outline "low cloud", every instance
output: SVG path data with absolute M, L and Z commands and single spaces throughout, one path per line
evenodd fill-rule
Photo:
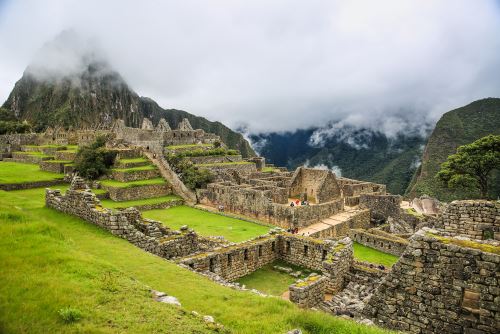
M 339 129 L 338 123 L 347 129 L 378 131 L 391 137 L 406 131 L 424 132 L 442 113 L 480 98 L 498 96 L 500 61 L 500 40 L 497 36 L 500 29 L 500 9 L 497 1 L 444 0 L 439 2 L 405 1 L 290 1 L 231 1 L 227 0 L 199 1 L 100 1 L 54 0 L 50 1 L 10 0 L 0 5 L 0 98 L 4 100 L 27 66 L 32 63 L 31 71 L 42 77 L 74 70 L 80 66 L 71 53 L 57 52 L 44 58 L 38 53 L 41 47 L 64 30 L 73 29 L 90 41 L 88 46 L 96 46 L 137 93 L 157 100 L 164 108 L 179 108 L 234 127 L 247 127 L 249 134 L 321 127 L 311 143 L 319 143 Z M 345 140 L 355 145 L 361 145 L 356 138 L 344 133 Z
M 323 163 L 317 164 L 311 164 L 309 160 L 306 160 L 303 165 L 305 166 L 305 167 L 318 169 L 323 170 L 329 170 L 333 172 L 337 177 L 341 177 L 342 176 L 342 172 L 341 168 L 335 165 L 334 165 L 330 167 L 327 165 Z

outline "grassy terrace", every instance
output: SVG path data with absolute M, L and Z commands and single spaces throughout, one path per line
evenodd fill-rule
M 380 251 L 363 245 L 356 242 L 353 243 L 354 251 L 354 256 L 356 260 L 370 262 L 370 263 L 379 264 L 389 267 L 396 263 L 398 259 L 398 257 L 394 255 L 386 253 Z
M 16 151 L 12 153 L 14 153 L 26 155 L 38 156 L 43 157 L 49 157 L 49 155 L 47 155 L 40 151 Z
M 125 201 L 116 202 L 109 199 L 100 200 L 103 207 L 114 209 L 120 208 L 124 208 L 137 206 L 167 202 L 172 201 L 181 200 L 180 196 L 172 195 L 163 196 L 139 200 Z
M 148 162 L 149 164 L 149 160 L 145 158 L 142 157 L 138 158 L 122 159 L 118 160 L 118 162 L 125 163 L 133 163 Z
M 151 179 L 143 180 L 128 182 L 121 182 L 114 180 L 105 180 L 101 181 L 102 186 L 121 188 L 137 187 L 142 186 L 149 185 L 162 184 L 166 183 L 164 179 L 162 178 L 155 178 Z
M 230 331 L 236 333 L 284 333 L 294 328 L 301 328 L 304 333 L 334 333 L 338 334 L 357 333 L 389 333 L 377 328 L 364 326 L 319 312 L 303 310 L 288 302 L 274 298 L 263 298 L 248 292 L 238 291 L 223 287 L 199 275 L 179 267 L 173 263 L 152 255 L 98 227 L 71 216 L 44 207 L 44 188 L 25 191 L 0 192 L 0 294 L 0 332 L 49 333 L 211 333 L 207 326 L 188 313 L 192 310 L 212 315 Z M 188 314 L 173 306 L 153 301 L 146 286 L 177 296 Z M 66 324 L 59 314 L 60 310 L 68 307 L 81 312 L 81 321 Z
M 147 165 L 145 166 L 136 167 L 126 168 L 113 168 L 112 170 L 114 171 L 127 173 L 131 173 L 136 171 L 155 170 L 157 169 L 157 167 L 153 165 Z
M 277 261 L 267 265 L 248 275 L 237 280 L 240 284 L 244 284 L 247 288 L 256 289 L 267 294 L 277 296 L 281 296 L 284 292 L 288 291 L 288 287 L 300 278 L 304 278 L 309 275 L 312 271 L 308 269 L 287 263 L 278 259 Z M 293 277 L 287 273 L 279 271 L 272 267 L 277 265 L 283 267 L 291 268 L 295 271 L 301 271 L 302 275 L 298 278 Z
M 262 170 L 262 172 L 268 173 L 275 172 L 279 172 L 279 169 L 274 167 L 264 167 Z
M 173 208 L 145 211 L 141 214 L 145 217 L 163 222 L 167 226 L 176 229 L 184 225 L 187 225 L 203 236 L 223 236 L 228 240 L 234 242 L 239 242 L 247 240 L 266 233 L 269 231 L 269 227 L 260 225 L 253 223 L 208 212 L 186 206 L 171 207 Z
M 33 182 L 44 181 L 49 181 L 59 179 L 63 179 L 63 175 L 56 173 L 48 172 L 40 170 L 39 166 L 35 164 L 29 164 L 13 162 L 0 162 L 0 184 L 12 184 Z

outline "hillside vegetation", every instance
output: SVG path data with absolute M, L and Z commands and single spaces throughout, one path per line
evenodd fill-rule
M 441 165 L 449 155 L 454 154 L 459 146 L 471 143 L 480 138 L 490 134 L 500 134 L 500 98 L 488 98 L 476 101 L 466 106 L 447 112 L 441 117 L 429 138 L 422 157 L 422 164 L 416 172 L 407 190 L 407 195 L 414 196 L 425 194 L 436 197 L 441 200 L 448 201 L 457 199 L 476 198 L 480 197 L 479 191 L 445 188 L 435 177 Z M 497 170 L 489 183 L 493 185 L 489 195 L 492 199 L 500 196 L 500 176 Z
M 345 333 L 389 333 L 378 328 L 364 326 L 320 312 L 302 310 L 290 302 L 272 297 L 264 298 L 248 292 L 237 291 L 218 285 L 210 280 L 142 250 L 124 240 L 82 220 L 44 207 L 44 188 L 9 192 L 0 191 L 0 276 L 0 333 L 144 333 L 206 333 L 214 331 L 189 312 L 194 310 L 200 313 L 214 316 L 216 321 L 224 325 L 226 331 L 236 333 L 285 333 L 294 328 L 301 328 L 304 333 Z M 150 288 L 165 292 L 178 298 L 183 308 L 179 308 L 154 301 L 149 292 Z M 80 320 L 72 320 L 71 314 L 80 315 Z

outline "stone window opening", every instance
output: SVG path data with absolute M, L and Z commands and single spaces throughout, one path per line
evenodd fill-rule
M 189 267 L 192 269 L 194 269 L 194 263 L 189 263 Z
M 291 246 L 290 241 L 287 241 L 286 244 L 286 252 L 287 254 L 291 254 Z
M 231 267 L 232 265 L 232 255 L 230 254 L 228 254 L 227 259 L 228 266 Z
M 308 256 L 308 246 L 306 245 L 304 245 L 304 256 Z
M 210 258 L 209 265 L 209 271 L 211 272 L 215 272 L 215 263 L 214 258 Z
M 322 253 L 322 261 L 326 260 L 327 255 L 327 251 L 325 250 L 323 250 Z
M 271 245 L 272 250 L 274 253 L 275 249 L 275 241 L 273 241 Z
M 262 255 L 262 245 L 259 245 L 258 248 L 258 256 L 261 257 Z
M 245 249 L 244 252 L 244 260 L 248 260 L 248 249 Z

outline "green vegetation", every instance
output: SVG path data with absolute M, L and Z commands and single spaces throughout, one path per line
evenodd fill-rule
M 149 163 L 150 161 L 148 159 L 141 157 L 137 158 L 123 159 L 121 159 L 117 162 L 124 163 L 138 163 L 145 162 Z
M 49 157 L 49 155 L 47 155 L 44 153 L 40 151 L 16 151 L 12 153 L 27 155 L 43 157 Z
M 489 98 L 473 102 L 466 106 L 445 113 L 438 122 L 432 134 L 429 138 L 420 167 L 407 190 L 408 196 L 418 196 L 426 194 L 444 201 L 450 201 L 458 199 L 475 198 L 480 197 L 480 192 L 471 188 L 450 188 L 435 180 L 436 175 L 439 171 L 441 165 L 448 157 L 456 152 L 457 147 L 471 143 L 487 135 L 500 135 L 500 117 L 498 117 L 500 108 L 500 98 Z M 494 198 L 500 197 L 500 172 L 493 171 L 490 182 L 492 186 L 487 197 Z
M 127 168 L 113 168 L 112 170 L 114 171 L 128 173 L 132 173 L 138 171 L 152 170 L 156 170 L 157 168 L 156 166 L 152 165 L 148 165 L 144 166 Z
M 30 131 L 31 127 L 29 123 L 25 121 L 21 122 L 15 117 L 14 113 L 5 108 L 0 108 L 0 135 L 12 133 L 25 133 Z
M 154 178 L 152 179 L 142 180 L 127 182 L 122 182 L 114 180 L 103 180 L 101 181 L 101 185 L 108 187 L 124 188 L 137 187 L 146 185 L 163 184 L 167 182 L 162 178 Z
M 288 291 L 288 287 L 299 279 L 303 279 L 311 273 L 309 269 L 290 264 L 280 260 L 274 262 L 263 267 L 252 273 L 237 280 L 236 282 L 246 285 L 246 288 L 255 289 L 269 295 L 282 296 L 284 292 Z M 295 272 L 301 270 L 302 274 L 300 277 L 296 278 L 287 273 L 279 271 L 272 267 L 277 266 L 292 268 Z
M 197 188 L 205 188 L 208 183 L 212 182 L 214 177 L 211 172 L 205 169 L 197 167 L 190 161 L 182 157 L 178 156 L 174 154 L 168 154 L 166 158 L 168 162 L 174 171 L 178 174 L 180 178 L 187 187 L 193 190 Z
M 279 169 L 274 167 L 264 167 L 262 170 L 262 172 L 268 173 L 277 172 L 279 171 Z
M 191 157 L 212 156 L 222 156 L 233 155 L 237 155 L 240 153 L 236 150 L 228 150 L 224 148 L 213 148 L 215 149 L 210 149 L 206 150 L 202 149 L 189 150 L 185 150 L 180 152 L 170 153 L 168 154 L 173 154 L 177 156 L 178 158 Z
M 165 196 L 151 198 L 138 200 L 126 201 L 117 202 L 109 199 L 100 200 L 103 207 L 114 209 L 119 208 L 125 208 L 139 206 L 144 205 L 148 205 L 172 201 L 181 200 L 180 196 L 172 195 Z
M 207 333 L 210 329 L 198 319 L 176 307 L 154 301 L 149 292 L 150 288 L 165 292 L 178 298 L 186 310 L 212 315 L 230 331 L 238 333 L 283 333 L 294 328 L 301 328 L 305 334 L 389 333 L 378 328 L 364 326 L 320 312 L 303 310 L 288 302 L 275 298 L 262 298 L 251 293 L 233 290 L 219 285 L 202 276 L 182 268 L 171 262 L 150 254 L 98 227 L 71 216 L 44 207 L 44 188 L 26 191 L 0 192 L 0 262 L 2 266 L 0 273 L 0 321 L 2 332 L 61 333 L 91 332 L 96 333 Z M 59 311 L 65 308 L 70 308 L 81 313 L 81 318 L 78 322 L 66 323 L 62 321 Z
M 87 146 L 84 146 L 79 149 L 75 158 L 75 163 L 74 165 L 75 169 L 82 177 L 93 180 L 103 175 L 108 174 L 111 166 L 113 165 L 116 154 L 117 153 L 105 148 L 106 138 L 104 137 L 97 137 L 95 142 Z
M 63 175 L 56 173 L 48 172 L 40 170 L 38 165 L 13 162 L 0 162 L 0 184 L 13 184 L 33 182 L 44 181 L 50 181 L 59 179 L 63 179 Z
M 443 243 L 448 244 L 454 244 L 463 247 L 478 249 L 482 251 L 495 254 L 500 255 L 500 247 L 488 244 L 481 243 L 470 240 L 465 240 L 446 237 L 441 236 L 428 232 L 427 231 L 427 235 L 439 240 Z
M 458 146 L 457 153 L 449 156 L 445 162 L 441 165 L 441 169 L 437 174 L 438 179 L 451 188 L 455 188 L 459 187 L 479 189 L 482 198 L 486 198 L 489 191 L 489 184 L 491 176 L 493 170 L 500 170 L 500 136 L 489 135 L 478 140 L 468 145 Z
M 270 228 L 262 225 L 224 216 L 185 206 L 171 207 L 173 208 L 147 211 L 142 212 L 144 217 L 160 221 L 170 228 L 177 229 L 184 225 L 187 225 L 203 236 L 223 236 L 228 240 L 234 242 L 240 242 L 250 239 L 268 232 Z
M 370 262 L 370 263 L 379 264 L 389 267 L 396 263 L 399 258 L 394 255 L 386 253 L 380 251 L 363 245 L 356 242 L 355 241 L 353 245 L 354 249 L 354 256 L 356 260 Z

